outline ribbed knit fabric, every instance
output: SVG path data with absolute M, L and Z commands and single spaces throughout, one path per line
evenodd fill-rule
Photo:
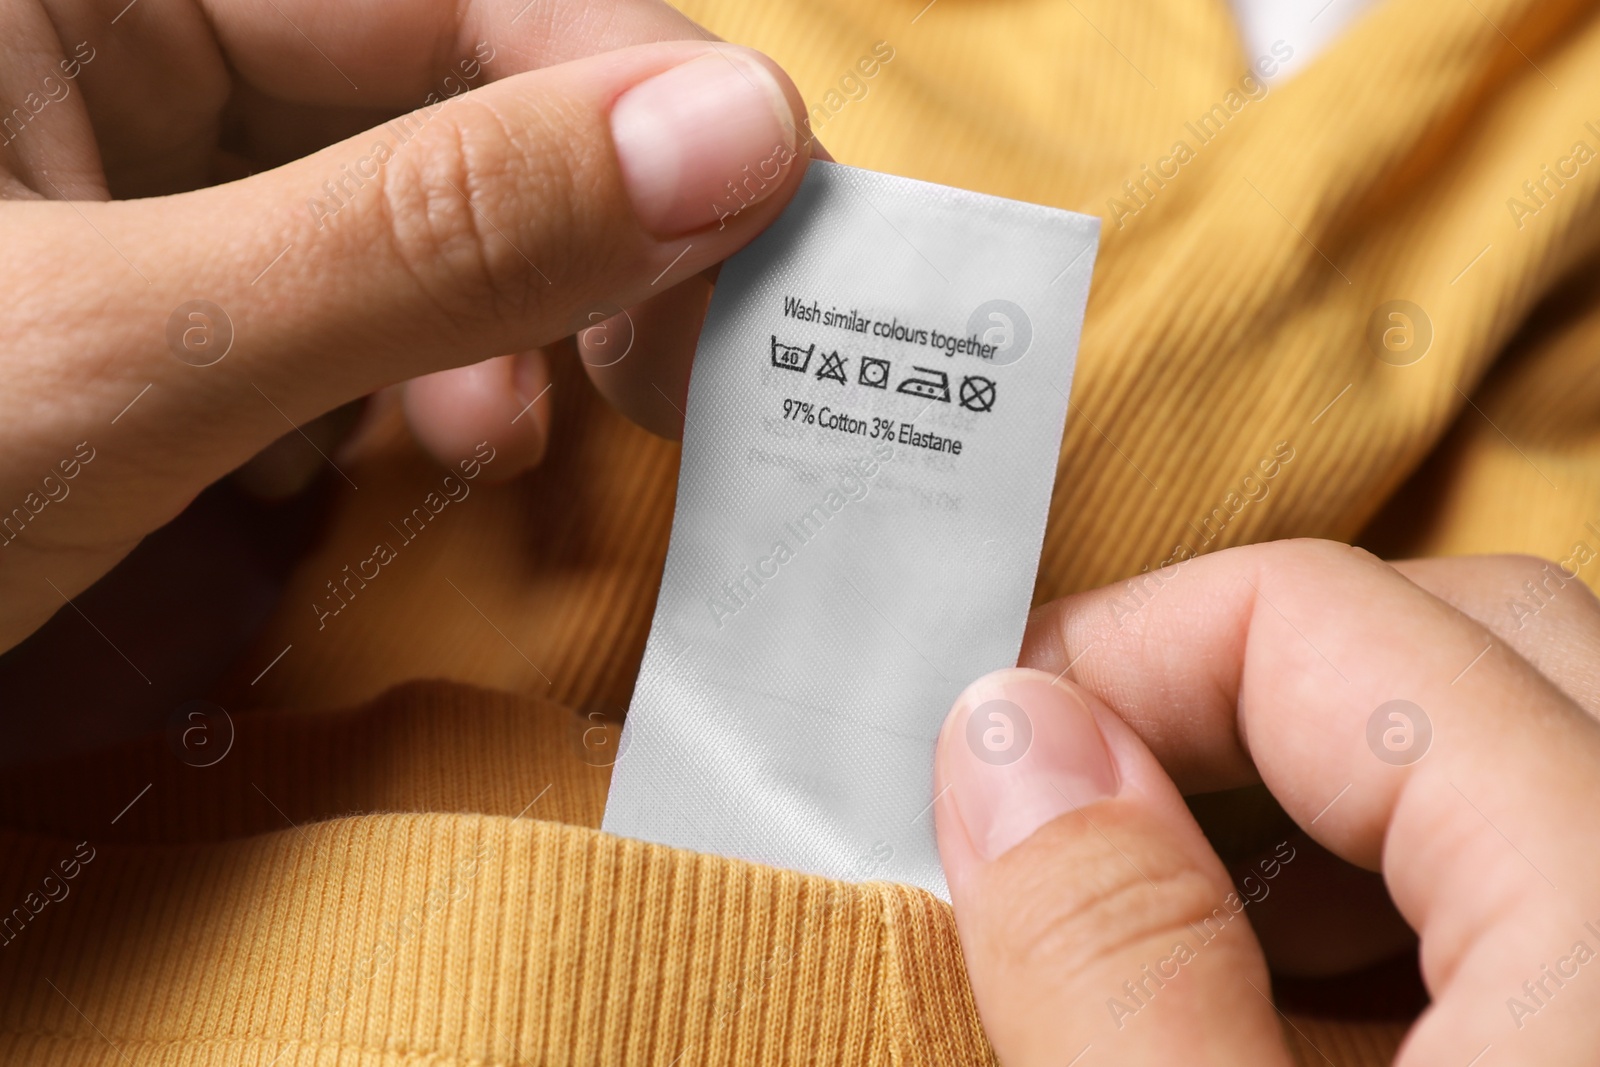
M 583 762 L 580 719 L 557 705 L 442 683 L 412 683 L 357 712 L 239 715 L 232 750 L 214 767 L 184 765 L 162 738 L 27 773 L 6 783 L 1 798 L 0 893 L 22 907 L 0 925 L 0 1061 L 35 1064 L 749 1064 L 766 1063 L 964 1065 L 992 1062 L 974 1011 L 949 908 L 921 891 L 884 884 L 852 886 L 598 834 L 609 771 Z M 1392 1048 L 1395 1028 L 1330 1027 L 1306 1020 L 1292 1036 L 1307 1054 L 1374 1049 Z
M 217 695 L 238 725 L 232 751 L 212 768 L 185 766 L 163 740 L 11 777 L 0 793 L 0 1059 L 28 1063 L 457 1064 L 988 1063 L 948 908 L 917 892 L 884 885 L 848 886 L 599 835 L 606 777 L 583 733 L 626 708 L 664 558 L 677 452 L 605 409 L 568 361 L 555 375 L 556 435 L 540 472 L 452 505 L 321 628 L 311 604 L 440 478 L 389 423 L 369 433 L 322 542 L 302 563 L 275 618 Z M 1600 550 L 1600 296 L 1593 278 L 1600 162 L 1559 183 L 1548 177 L 1580 140 L 1600 151 L 1600 19 L 1576 0 L 1386 0 L 1297 78 L 1257 99 L 1235 95 L 1247 67 L 1222 0 L 935 0 L 694 0 L 685 9 L 720 35 L 767 49 L 796 76 L 828 148 L 844 162 L 1100 214 L 1106 219 L 1036 599 L 1126 578 L 1175 554 L 1292 535 L 1357 539 L 1390 552 L 1525 551 L 1573 561 L 1576 543 Z M 1380 1064 L 1392 1054 L 1402 1028 L 1299 1018 L 1285 1032 L 1304 1063 Z M 1419 304 L 1434 328 L 1430 352 L 1409 367 L 1379 361 L 1365 339 L 1374 311 L 1392 299 Z M 1293 454 L 1262 493 L 1243 480 L 1283 442 Z M 880 39 L 895 57 L 865 83 L 843 80 Z M 1190 127 L 1217 106 L 1222 130 L 1202 140 Z M 1161 163 L 1182 139 L 1193 155 L 1175 171 Z
M 511 1064 L 862 1062 L 969 1064 L 986 1059 L 948 909 L 922 892 L 888 885 L 855 887 L 598 834 L 609 772 L 578 759 L 579 719 L 559 706 L 438 683 L 405 686 L 358 713 L 239 716 L 233 750 L 212 768 L 180 764 L 161 738 L 5 783 L 0 899 L 29 901 L 0 931 L 0 1059 L 22 1063 L 422 1063 Z

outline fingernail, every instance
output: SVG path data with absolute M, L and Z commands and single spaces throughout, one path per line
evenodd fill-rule
M 722 47 L 629 88 L 614 104 L 611 114 L 612 134 L 627 191 L 642 225 L 657 236 L 677 235 L 726 221 L 775 192 L 795 155 L 795 118 L 778 80 L 766 66 L 743 48 Z
M 1116 794 L 1120 784 L 1106 744 L 1086 704 L 1070 689 L 1044 672 L 1016 668 L 985 676 L 962 693 L 945 724 L 940 750 L 942 776 L 975 851 L 988 861 L 999 857 L 1055 818 Z

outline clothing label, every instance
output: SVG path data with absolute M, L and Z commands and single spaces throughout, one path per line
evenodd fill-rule
M 891 880 L 917 885 L 948 900 L 933 830 L 933 754 L 942 719 L 967 682 L 1015 662 L 1034 585 L 1099 227 L 1095 218 L 822 162 L 812 162 L 792 203 L 772 226 L 722 268 L 695 356 L 671 540 L 652 629 L 619 750 L 603 825 L 611 833 L 852 881 Z

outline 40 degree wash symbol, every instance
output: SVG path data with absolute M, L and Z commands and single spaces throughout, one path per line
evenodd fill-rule
M 775 335 L 771 335 L 771 362 L 774 367 L 803 373 L 807 370 L 810 360 L 815 349 L 815 344 L 805 348 L 779 342 Z

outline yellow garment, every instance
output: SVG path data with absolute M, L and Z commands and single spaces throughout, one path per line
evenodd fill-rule
M 397 433 L 373 435 L 321 543 L 300 565 L 277 615 L 219 696 L 239 727 L 232 751 L 212 768 L 182 765 L 160 741 L 11 777 L 0 788 L 0 907 L 28 912 L 0 934 L 0 1059 L 25 1063 L 706 1064 L 774 1062 L 968 1064 L 987 1061 L 948 909 L 918 892 L 885 885 L 849 886 L 599 835 L 605 781 L 583 733 L 627 705 L 665 553 L 677 450 L 623 423 L 565 366 L 555 384 L 557 430 L 545 468 L 507 488 L 476 487 L 321 631 L 310 604 L 438 479 Z M 1593 586 L 1600 538 L 1600 370 L 1592 356 L 1600 304 L 1580 268 L 1593 255 L 1600 163 L 1586 162 L 1560 187 L 1545 177 L 1581 140 L 1600 149 L 1600 24 L 1592 3 L 1386 0 L 1297 78 L 1252 100 L 1226 4 L 1191 0 L 861 0 L 788 4 L 767 0 L 696 0 L 684 9 L 718 34 L 771 52 L 827 117 L 817 132 L 840 161 L 1094 213 L 1106 218 L 1036 599 L 1042 601 L 1138 573 L 1175 553 L 1288 536 L 1360 537 L 1393 552 L 1527 551 L 1571 561 Z M 1290 1036 L 1304 1063 L 1377 1064 L 1393 1051 L 1401 1028 L 1298 1020 Z M 1394 299 L 1420 304 L 1434 328 L 1427 356 L 1407 367 L 1377 360 L 1365 339 L 1375 310 Z M 843 80 L 882 40 L 895 55 L 864 83 Z M 1146 177 L 1179 141 L 1192 151 L 1163 186 Z M 65 898 L 37 903 L 63 862 L 76 864 Z M 1222 130 L 1203 144 L 1186 127 L 1217 108 Z M 1277 454 L 1275 477 L 1246 479 Z
M 883 884 L 857 887 L 598 834 L 608 772 L 582 760 L 581 721 L 556 705 L 444 683 L 412 683 L 359 712 L 239 715 L 232 751 L 212 768 L 181 764 L 160 738 L 8 782 L 0 801 L 6 899 L 45 901 L 34 916 L 6 927 L 0 955 L 0 1061 L 35 1064 L 563 1064 L 884 1063 L 972 1065 L 990 1059 L 970 999 L 948 908 L 921 891 Z M 1303 1026 L 1324 1051 L 1355 1048 L 1376 1038 Z

